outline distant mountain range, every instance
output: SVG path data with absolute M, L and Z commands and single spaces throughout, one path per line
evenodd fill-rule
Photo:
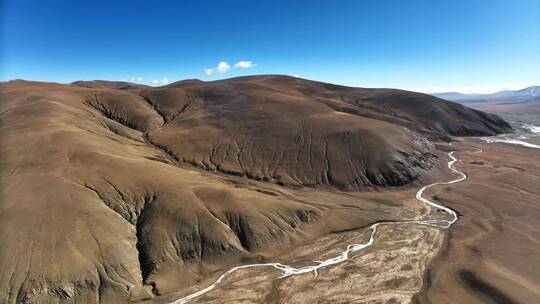
M 508 103 L 517 103 L 540 102 L 540 86 L 532 86 L 518 90 L 505 90 L 489 94 L 476 94 L 478 93 L 467 94 L 456 92 L 448 92 L 431 94 L 434 96 L 444 99 L 461 103 L 467 103 L 486 102 L 499 104 Z

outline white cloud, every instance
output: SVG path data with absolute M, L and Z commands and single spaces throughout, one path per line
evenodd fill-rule
M 217 73 L 221 73 L 221 74 L 225 73 L 230 70 L 231 66 L 226 62 L 225 61 L 221 61 L 217 66 L 218 67 L 209 68 L 205 68 L 204 70 L 207 75 L 213 75 Z
M 222 61 L 222 62 L 219 63 L 217 69 L 219 73 L 225 73 L 229 70 L 231 66 L 227 63 Z
M 257 65 L 252 62 L 253 61 L 248 61 L 242 60 L 235 64 L 234 67 L 236 69 L 241 68 L 246 69 L 251 68 Z
M 152 84 L 157 86 L 158 85 L 160 86 L 168 84 L 169 82 L 167 77 L 164 77 L 160 80 L 152 80 L 151 82 Z
M 231 67 L 232 66 L 227 63 L 228 62 L 222 61 L 215 67 L 209 68 L 205 68 L 204 70 L 207 76 L 208 75 L 223 74 L 228 72 L 231 68 Z M 256 64 L 251 61 L 247 60 L 243 60 L 238 62 L 232 67 L 234 69 L 247 69 L 256 66 Z
M 293 77 L 299 78 L 300 76 L 298 74 L 294 74 Z

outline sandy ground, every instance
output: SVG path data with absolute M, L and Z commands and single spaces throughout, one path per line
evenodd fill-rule
M 310 274 L 279 279 L 277 271 L 259 271 L 247 270 L 236 274 L 227 280 L 221 289 L 215 290 L 200 298 L 194 303 L 352 303 L 406 303 L 420 289 L 422 282 L 422 274 L 426 265 L 433 257 L 442 240 L 440 230 L 408 225 L 383 226 L 377 236 L 377 245 L 342 264 L 321 270 L 316 277 Z M 355 231 L 336 236 L 329 236 L 312 246 L 301 246 L 286 257 L 300 265 L 304 265 L 306 261 L 335 256 L 346 244 L 352 241 L 361 241 L 368 235 Z
M 425 279 L 424 289 L 417 297 L 418 303 L 537 303 L 540 298 L 540 211 L 540 150 L 505 144 L 486 144 L 470 139 L 454 146 L 464 148 L 471 146 L 480 147 L 485 152 L 476 154 L 458 153 L 461 161 L 457 166 L 470 175 L 470 179 L 459 185 L 440 189 L 435 195 L 447 205 L 458 210 L 463 215 L 446 237 L 443 249 L 430 267 Z

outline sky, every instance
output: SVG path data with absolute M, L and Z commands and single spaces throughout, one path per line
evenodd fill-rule
M 141 1 L 60 1 L 0 0 L 0 81 L 22 79 L 68 83 L 73 81 L 98 79 L 131 81 L 152 85 L 161 85 L 183 79 L 194 78 L 209 80 L 256 74 L 283 74 L 339 84 L 366 87 L 390 87 L 426 92 L 458 91 L 463 92 L 486 92 L 540 85 L 540 0 L 367 1 Z

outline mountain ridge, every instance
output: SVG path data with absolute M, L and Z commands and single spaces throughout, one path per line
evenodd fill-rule
M 467 102 L 509 102 L 516 103 L 534 101 L 540 100 L 540 86 L 530 86 L 525 88 L 516 90 L 504 90 L 488 94 L 476 93 L 472 93 L 448 92 L 434 93 L 431 95 L 444 99 L 466 103 Z

